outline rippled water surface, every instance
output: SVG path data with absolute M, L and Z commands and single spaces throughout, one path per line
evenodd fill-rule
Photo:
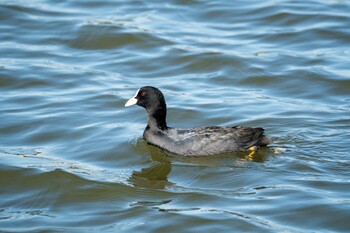
M 82 1 L 24 0 L 0 2 L 0 232 L 166 232 L 350 232 L 350 157 L 349 153 L 350 129 L 350 2 L 346 0 L 304 1 L 219 1 L 197 0 L 157 1 Z M 251 159 L 244 153 L 195 158 L 167 155 L 143 142 L 142 133 L 147 121 L 146 111 L 138 107 L 124 108 L 125 101 L 142 85 L 158 86 L 165 95 L 168 106 L 168 124 L 177 127 L 190 127 L 208 125 L 241 125 L 265 127 L 267 133 L 278 138 L 269 148 L 262 149 Z

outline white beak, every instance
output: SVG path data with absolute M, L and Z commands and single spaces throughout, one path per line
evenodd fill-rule
M 136 94 L 125 103 L 125 107 L 131 106 L 136 104 L 138 100 L 136 98 L 138 94 L 139 90 L 137 90 Z

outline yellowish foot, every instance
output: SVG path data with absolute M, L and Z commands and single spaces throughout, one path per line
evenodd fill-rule
M 249 150 L 250 152 L 247 157 L 250 159 L 254 158 L 253 157 L 256 153 L 258 149 L 258 147 L 256 146 L 252 146 L 254 147 L 250 147 Z

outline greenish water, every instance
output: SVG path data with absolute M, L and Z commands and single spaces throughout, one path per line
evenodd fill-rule
M 196 0 L 158 1 L 88 1 L 19 0 L 0 2 L 0 232 L 292 232 L 350 232 L 350 162 L 348 149 L 350 138 L 350 2 L 341 0 L 319 1 L 203 1 Z M 262 150 L 251 160 L 244 154 L 219 155 L 206 158 L 188 158 L 164 155 L 160 150 L 148 146 L 141 138 L 147 119 L 146 112 L 140 108 L 124 108 L 124 103 L 143 85 L 158 86 L 165 95 L 168 106 L 168 125 L 176 127 L 189 127 L 209 125 L 243 125 L 264 127 L 267 133 L 279 138 L 274 144 Z

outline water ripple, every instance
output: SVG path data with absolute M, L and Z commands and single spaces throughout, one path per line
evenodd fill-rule
M 177 232 L 182 228 L 189 232 L 208 231 L 299 232 L 318 231 L 347 232 L 349 228 L 349 161 L 347 149 L 349 137 L 350 85 L 349 78 L 350 4 L 344 0 L 218 2 L 214 1 L 177 0 L 168 2 L 130 1 L 66 1 L 56 2 L 49 0 L 23 1 L 0 2 L 0 91 L 0 231 L 64 231 Z M 167 101 L 169 126 L 188 127 L 207 125 L 235 125 L 260 126 L 278 139 L 269 148 L 263 149 L 252 159 L 241 153 L 201 158 L 181 157 L 167 154 L 148 145 L 141 137 L 148 118 L 142 108 L 124 108 L 125 101 L 142 85 L 158 86 L 164 93 Z

